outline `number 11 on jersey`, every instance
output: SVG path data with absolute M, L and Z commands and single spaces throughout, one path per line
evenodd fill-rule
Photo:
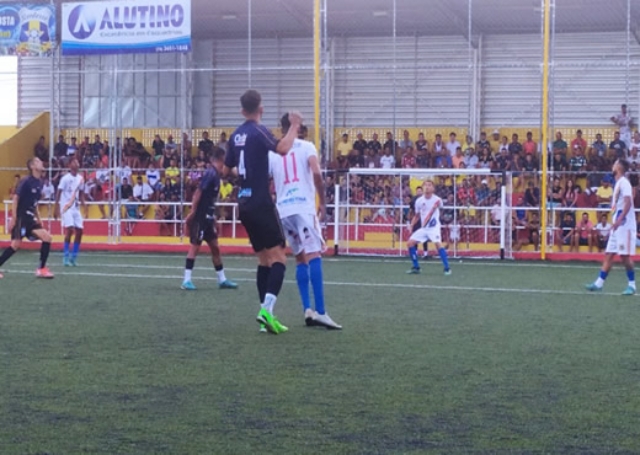
M 292 152 L 286 155 L 282 156 L 283 160 L 283 166 L 285 175 L 285 179 L 284 184 L 295 183 L 299 182 L 297 171 L 297 166 L 295 158 L 295 153 Z M 287 157 L 291 157 L 293 176 L 293 178 L 290 182 L 289 178 L 289 174 Z

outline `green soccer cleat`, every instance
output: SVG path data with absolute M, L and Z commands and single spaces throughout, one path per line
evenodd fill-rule
M 586 290 L 590 291 L 591 292 L 600 292 L 604 289 L 601 287 L 599 287 L 594 284 L 596 283 L 592 283 L 587 285 L 586 286 Z
M 234 282 L 229 280 L 225 280 L 225 281 L 219 284 L 219 288 L 222 289 L 236 289 L 238 288 L 238 284 Z
M 421 269 L 419 268 L 412 267 L 411 269 L 406 272 L 406 274 L 419 274 L 421 273 Z
M 622 293 L 623 296 L 631 296 L 635 295 L 636 291 L 636 289 L 630 286 L 628 286 Z
M 276 317 L 274 317 L 274 321 L 275 327 L 279 334 L 287 332 L 289 330 L 287 326 L 283 325 Z
M 189 280 L 190 281 L 184 281 L 181 286 L 182 291 L 183 290 L 194 291 L 197 289 L 195 285 Z
M 63 265 L 64 267 L 68 267 L 71 266 L 71 262 L 69 258 L 65 256 L 63 259 Z
M 262 333 L 267 333 L 267 330 L 264 324 L 260 324 L 260 327 L 259 332 Z
M 273 315 L 263 308 L 262 307 L 256 318 L 258 323 L 265 326 L 269 333 L 276 335 L 279 333 L 277 329 L 276 323 L 276 319 Z

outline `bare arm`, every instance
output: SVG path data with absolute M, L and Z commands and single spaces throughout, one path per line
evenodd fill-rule
M 194 217 L 198 207 L 201 198 L 202 192 L 201 188 L 197 188 L 193 196 L 192 201 L 191 211 L 190 212 L 186 219 L 186 224 L 190 224 Z
M 290 151 L 293 146 L 294 141 L 297 137 L 300 126 L 302 122 L 302 118 L 300 114 L 296 112 L 289 112 L 289 118 L 291 125 L 287 133 L 278 143 L 275 152 L 281 155 L 286 155 Z
M 12 216 L 10 225 L 9 230 L 12 231 L 15 226 L 17 219 L 17 211 L 18 207 L 19 197 L 17 193 L 15 193 L 12 199 Z
M 238 175 L 237 171 L 237 167 L 230 168 L 225 165 L 223 168 L 222 175 L 224 177 L 226 177 L 231 174 L 232 175 L 235 177 L 239 176 Z
M 309 157 L 309 165 L 313 175 L 314 183 L 316 190 L 320 203 L 320 221 L 323 222 L 325 221 L 326 209 L 326 193 L 320 167 L 317 156 L 313 155 Z
M 54 215 L 54 219 L 56 219 L 57 220 L 60 215 L 59 212 L 59 202 L 62 190 L 59 187 L 56 193 L 54 207 L 53 213 Z

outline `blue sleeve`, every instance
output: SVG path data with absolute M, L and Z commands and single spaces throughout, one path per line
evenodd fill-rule
M 203 191 L 207 191 L 206 190 L 210 185 L 214 183 L 214 177 L 212 172 L 206 172 L 201 180 L 199 184 L 199 189 Z
M 266 149 L 266 154 L 270 151 L 276 151 L 277 145 L 279 141 L 275 138 L 271 131 L 267 129 L 264 125 L 257 125 L 257 132 L 256 136 L 260 144 Z
M 24 197 L 23 192 L 25 192 L 28 196 L 29 190 L 28 186 L 26 183 L 28 179 L 28 177 L 24 178 L 18 183 L 15 194 L 21 199 Z

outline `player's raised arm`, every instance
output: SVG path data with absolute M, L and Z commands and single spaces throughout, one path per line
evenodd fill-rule
M 290 151 L 293 146 L 295 139 L 297 139 L 298 131 L 302 123 L 302 117 L 300 113 L 296 111 L 291 111 L 288 115 L 290 126 L 287 132 L 283 138 L 279 141 L 278 141 L 274 151 L 281 155 L 286 155 Z

